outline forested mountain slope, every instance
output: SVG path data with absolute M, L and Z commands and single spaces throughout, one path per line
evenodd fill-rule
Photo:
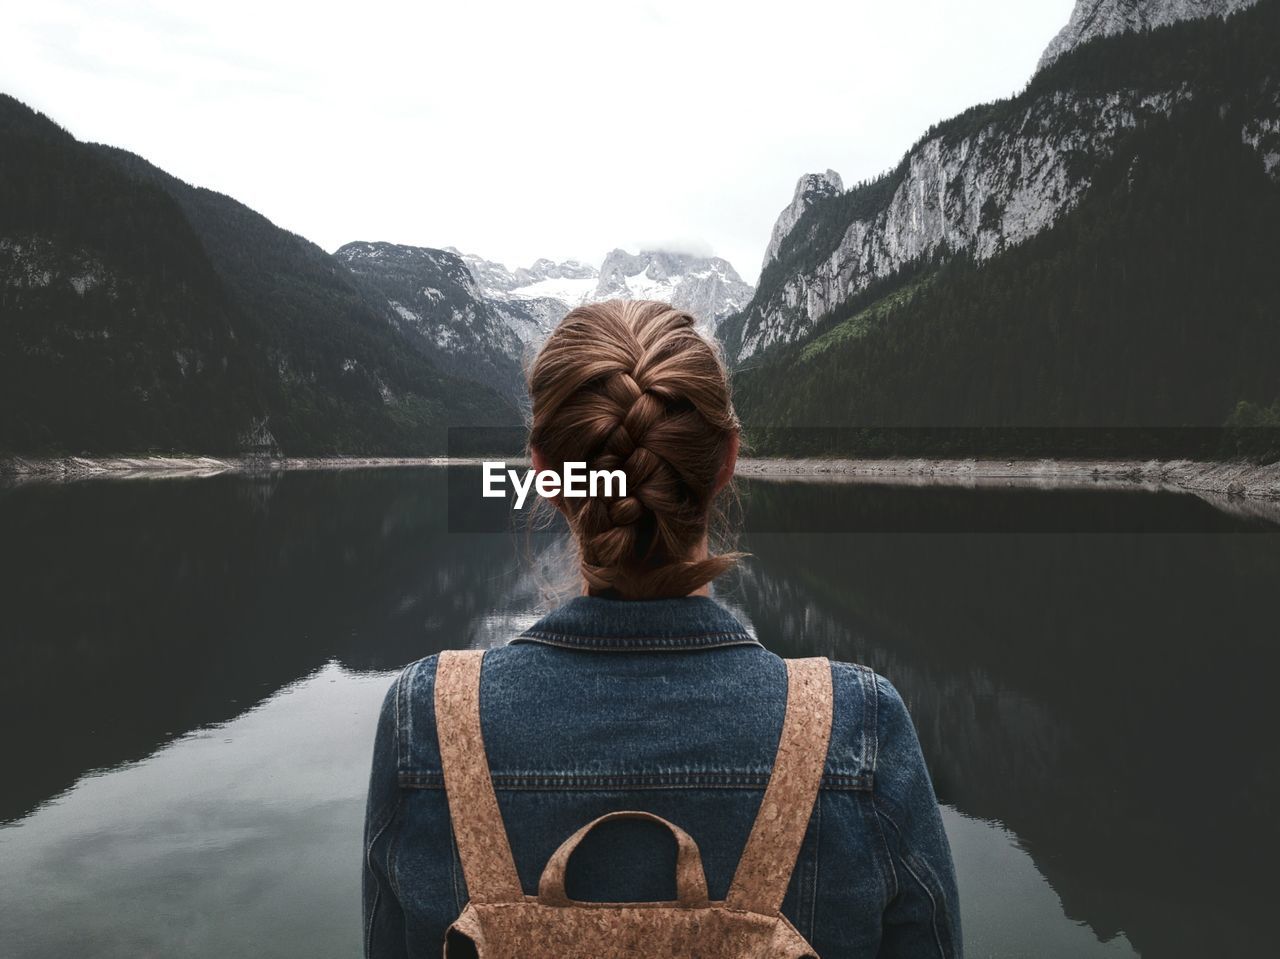
M 1231 19 L 1181 23 L 1162 30 L 1097 39 L 1057 59 L 1018 99 L 973 110 L 929 134 L 943 148 L 1001 124 L 1032 124 L 1035 103 L 1060 102 L 1061 135 L 1068 138 L 1091 102 L 1172 90 L 1162 108 L 1115 127 L 1104 149 L 1076 148 L 1062 163 L 1079 170 L 1078 195 L 1049 225 L 1014 244 L 997 231 L 989 248 L 967 244 L 925 246 L 882 275 L 862 274 L 858 287 L 792 332 L 755 351 L 742 351 L 736 385 L 740 415 L 761 452 L 799 452 L 791 427 L 822 426 L 848 428 L 811 441 L 846 452 L 864 450 L 873 437 L 858 427 L 1153 427 L 1220 426 L 1233 417 L 1257 423 L 1280 395 L 1280 127 L 1266 119 L 1280 109 L 1280 2 L 1266 0 Z M 780 278 L 817 256 L 850 214 L 893 186 L 888 181 L 820 201 L 807 211 L 760 282 L 755 306 L 788 298 Z M 1008 212 L 989 208 L 991 222 L 1002 223 Z
M 846 312 L 850 300 L 923 258 L 964 251 L 983 261 L 1040 233 L 1079 202 L 1128 134 L 1151 123 L 1169 122 L 1181 108 L 1193 102 L 1231 113 L 1237 138 L 1251 145 L 1270 173 L 1280 171 L 1280 71 L 1276 67 L 1280 30 L 1280 0 L 1263 0 L 1233 17 L 1186 21 L 1159 30 L 1103 37 L 1084 44 L 1042 69 L 1016 97 L 973 108 L 929 130 L 892 171 L 849 190 L 813 200 L 778 244 L 777 255 L 765 266 L 750 305 L 720 326 L 730 358 L 745 362 L 777 343 L 793 343 L 808 336 L 834 313 Z
M 385 299 L 318 247 L 280 228 L 227 196 L 190 186 L 125 151 L 82 143 L 14 99 L 0 96 L 0 448 L 12 452 L 131 452 L 151 449 L 225 453 L 247 448 L 281 450 L 287 454 L 421 452 L 443 450 L 446 426 L 518 422 L 513 406 L 487 387 L 445 375 L 431 356 L 431 346 L 402 330 Z

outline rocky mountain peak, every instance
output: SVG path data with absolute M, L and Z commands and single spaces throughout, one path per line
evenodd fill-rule
M 822 173 L 810 173 L 802 175 L 798 180 L 791 202 L 779 215 L 775 223 L 762 266 L 766 267 L 776 257 L 784 238 L 788 235 L 805 211 L 816 202 L 821 199 L 842 193 L 844 188 L 841 177 L 836 171 L 829 169 Z
M 500 263 L 447 248 L 459 255 L 471 270 L 482 293 L 494 310 L 525 344 L 536 346 L 569 310 L 581 304 L 610 298 L 663 300 L 695 314 L 706 332 L 713 332 L 721 318 L 738 311 L 750 301 L 753 290 L 724 258 L 663 249 L 643 249 L 636 254 L 617 247 L 607 255 L 599 269 L 576 260 L 537 259 L 527 268 L 510 269 Z
M 750 301 L 754 289 L 744 282 L 730 263 L 722 258 L 675 251 L 646 249 L 634 255 L 622 249 L 615 249 L 606 256 L 599 273 L 599 280 L 590 298 L 597 300 L 612 298 L 661 300 L 692 313 L 698 318 L 704 331 L 713 334 L 720 319 L 739 310 Z
M 795 199 L 779 219 L 758 290 L 743 313 L 721 324 L 718 331 L 731 358 L 739 363 L 777 344 L 797 343 L 880 281 L 890 283 L 934 259 L 961 253 L 980 264 L 1048 230 L 1090 190 L 1095 176 L 1135 131 L 1180 122 L 1196 102 L 1219 110 L 1224 122 L 1239 124 L 1235 136 L 1256 151 L 1267 174 L 1280 177 L 1280 94 L 1267 42 L 1274 36 L 1277 0 L 1079 0 L 1069 28 L 1056 42 L 1064 50 L 1093 37 L 1136 28 L 1105 57 L 1111 71 L 1099 85 L 1080 90 L 1068 79 L 1031 85 L 1016 97 L 984 106 L 935 125 L 892 170 L 844 195 L 850 202 L 808 199 L 823 184 L 802 178 Z M 1208 81 L 1190 80 L 1184 64 L 1200 56 L 1223 56 L 1226 61 L 1205 60 L 1233 83 L 1247 73 L 1253 78 L 1247 106 L 1238 107 Z M 1245 38 L 1256 34 L 1263 53 L 1233 74 L 1225 69 L 1231 53 L 1223 45 L 1246 46 Z M 1223 30 L 1206 18 L 1230 13 L 1230 21 Z M 785 270 L 774 256 L 787 250 Z M 1152 58 L 1133 55 L 1150 48 Z M 1174 30 L 1176 19 L 1190 21 Z
M 1183 20 L 1207 18 L 1213 16 L 1223 17 L 1255 4 L 1258 0 L 1077 0 L 1070 20 L 1048 45 L 1039 62 L 1039 68 L 1043 69 L 1063 54 L 1092 39 L 1129 31 L 1139 31 L 1161 27 Z
M 524 389 L 519 364 L 524 344 L 502 315 L 492 309 L 468 259 L 456 251 L 382 242 L 357 241 L 343 245 L 333 256 L 386 300 L 386 320 L 428 353 L 449 373 L 490 384 L 518 401 Z M 501 270 L 501 264 L 488 264 Z
M 527 277 L 529 282 L 546 279 L 574 279 L 593 278 L 597 276 L 597 271 L 592 267 L 574 259 L 557 262 L 548 258 L 539 258 L 527 269 L 517 269 L 514 274 L 519 277 Z
M 460 257 L 471 271 L 480 287 L 488 295 L 512 293 L 545 281 L 566 280 L 572 281 L 583 280 L 594 281 L 598 272 L 592 267 L 573 259 L 557 262 L 548 258 L 538 258 L 527 268 L 521 267 L 513 270 L 499 262 L 489 260 L 474 254 L 464 253 L 451 246 L 443 249 Z

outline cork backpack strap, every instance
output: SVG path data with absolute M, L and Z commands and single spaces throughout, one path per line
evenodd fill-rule
M 725 901 L 731 907 L 771 916 L 778 914 L 794 870 L 817 796 L 828 750 L 832 720 L 832 685 L 830 662 L 825 657 L 787 660 L 788 690 L 782 730 L 773 769 L 756 818 Z
M 478 902 L 518 901 L 524 897 L 489 771 L 480 723 L 479 690 L 483 651 L 446 651 L 439 653 L 435 685 L 435 715 L 445 788 L 451 820 L 470 901 Z

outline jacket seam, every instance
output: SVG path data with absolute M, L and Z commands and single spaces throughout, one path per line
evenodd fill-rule
M 813 848 L 813 866 L 809 894 L 809 926 L 806 938 L 811 942 L 816 929 L 816 910 L 818 895 L 818 891 L 821 887 L 820 879 L 821 845 L 820 833 L 822 814 L 822 805 L 820 797 L 816 797 L 812 814 L 814 839 Z
M 879 715 L 879 686 L 874 672 L 864 667 L 859 667 L 859 673 L 864 689 L 864 760 L 867 764 L 871 783 L 870 796 L 871 814 L 879 838 L 883 855 L 888 868 L 890 882 L 889 899 L 896 898 L 900 891 L 901 885 L 893 855 L 880 816 L 875 790 L 878 763 Z
M 395 824 L 395 828 L 391 830 L 387 840 L 387 872 L 389 885 L 399 901 L 403 902 L 403 897 L 396 878 L 395 857 L 400 827 L 400 818 L 398 814 L 403 797 L 397 800 L 396 815 L 393 815 L 391 822 Z
M 495 790 L 526 791 L 648 789 L 720 788 L 758 789 L 767 786 L 770 773 L 722 773 L 706 772 L 679 774 L 542 774 L 536 775 L 490 774 Z M 839 791 L 871 791 L 872 781 L 864 774 L 839 774 L 825 773 L 820 783 L 820 789 Z M 399 774 L 399 785 L 404 788 L 423 789 L 443 789 L 444 785 L 442 772 L 403 772 Z
M 396 680 L 396 687 L 394 709 L 394 716 L 396 732 L 397 758 L 397 768 L 403 771 L 408 765 L 407 757 L 408 751 L 408 732 L 404 718 L 408 713 L 408 705 L 404 701 L 406 694 L 406 677 L 412 672 L 416 664 L 410 664 L 402 669 Z
M 373 931 L 376 924 L 377 910 L 381 901 L 381 883 L 373 861 L 373 852 L 378 840 L 398 815 L 402 799 L 398 794 L 396 803 L 392 810 L 391 814 L 370 838 L 365 851 L 366 866 L 374 882 L 374 894 L 367 919 L 365 942 L 366 956 L 372 956 Z M 388 870 L 388 879 L 390 882 L 390 874 Z
M 880 816 L 873 793 L 865 794 L 870 817 L 874 827 L 874 832 L 879 841 L 879 852 L 888 875 L 887 892 L 886 902 L 896 898 L 900 890 L 900 883 L 890 847 Z
M 863 687 L 864 718 L 863 727 L 864 744 L 863 759 L 867 772 L 872 778 L 873 785 L 878 766 L 879 732 L 879 686 L 874 672 L 864 666 L 858 666 L 861 683 Z
M 380 885 L 375 877 L 375 888 L 369 915 L 366 925 L 365 935 L 364 952 L 366 959 L 372 959 L 373 949 L 373 932 L 376 922 L 376 915 L 380 900 Z
M 931 910 L 931 926 L 940 959 L 945 959 L 947 952 L 943 945 L 939 925 L 939 914 L 937 898 L 929 885 L 911 865 L 909 852 L 902 838 L 902 832 L 895 820 L 877 804 L 876 809 L 878 817 L 882 818 L 891 825 L 895 833 L 900 858 L 905 869 L 922 889 L 929 898 Z
M 758 640 L 745 633 L 737 632 L 720 632 L 692 635 L 627 637 L 567 634 L 529 630 L 514 638 L 511 642 L 531 641 L 566 648 L 600 651 L 634 651 L 640 649 L 699 649 L 737 645 L 761 645 Z

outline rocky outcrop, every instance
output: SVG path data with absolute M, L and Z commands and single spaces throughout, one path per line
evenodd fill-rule
M 1258 0 L 1078 0 L 1070 20 L 1048 45 L 1039 62 L 1039 68 L 1043 69 L 1061 55 L 1090 40 L 1125 32 L 1159 28 L 1179 21 L 1218 16 L 1226 16 L 1255 4 Z
M 360 241 L 346 244 L 334 253 L 336 259 L 386 297 L 388 321 L 399 327 L 411 341 L 416 340 L 446 371 L 498 387 L 509 396 L 518 399 L 524 394 L 520 366 L 524 344 L 502 317 L 495 313 L 464 260 L 456 254 L 445 250 L 388 243 Z
M 843 193 L 822 186 L 821 178 L 803 177 L 792 203 L 779 218 L 756 294 L 744 311 L 721 326 L 730 358 L 740 363 L 772 345 L 804 339 L 818 321 L 873 284 L 924 258 L 963 251 L 982 261 L 1047 229 L 1089 189 L 1095 171 L 1112 156 L 1120 139 L 1140 125 L 1164 119 L 1193 101 L 1211 106 L 1224 116 L 1233 103 L 1221 90 L 1199 87 L 1166 55 L 1159 76 L 1130 51 L 1128 62 L 1117 70 L 1130 76 L 1109 89 L 1096 83 L 1054 82 L 1052 75 L 1041 75 L 1014 99 L 976 107 L 934 128 L 904 158 L 897 168 L 875 181 Z M 1190 17 L 1219 15 L 1256 5 L 1250 0 L 1128 0 L 1081 0 L 1068 30 L 1061 35 L 1062 49 L 1117 30 L 1161 25 Z M 1280 75 L 1263 75 L 1250 94 L 1251 114 L 1241 120 L 1240 138 L 1258 152 L 1268 173 L 1280 176 Z
M 767 267 L 776 257 L 783 240 L 792 230 L 805 212 L 819 200 L 843 193 L 843 185 L 840 175 L 829 168 L 825 173 L 820 174 L 814 173 L 801 176 L 794 191 L 793 198 L 789 205 L 781 211 L 774 225 L 768 247 L 761 268 Z
M 742 361 L 774 343 L 802 338 L 817 320 L 874 282 L 939 249 L 970 251 L 984 259 L 1045 229 L 1088 187 L 1088 178 L 1080 170 L 1082 159 L 1094 163 L 1109 155 L 1118 136 L 1144 120 L 1165 115 L 1185 93 L 1174 90 L 1159 95 L 1121 91 L 1102 97 L 1079 97 L 1061 90 L 1031 102 L 1015 116 L 990 123 L 963 137 L 944 132 L 922 141 L 890 177 L 897 182 L 882 210 L 853 218 L 843 229 L 833 247 L 813 256 L 814 266 L 788 275 L 753 301 L 744 318 L 737 358 Z M 823 220 L 811 216 L 787 237 L 788 244 L 814 243 Z
M 480 288 L 491 298 L 500 298 L 504 294 L 513 294 L 528 297 L 542 296 L 575 302 L 594 286 L 599 270 L 573 259 L 557 262 L 548 258 L 540 258 L 527 268 L 521 267 L 513 270 L 501 263 L 460 251 L 454 247 L 445 247 L 446 251 L 457 255 L 467 264 Z
M 718 257 L 702 257 L 691 254 L 656 250 L 643 250 L 636 255 L 617 248 L 605 257 L 592 299 L 599 300 L 614 298 L 660 300 L 693 314 L 705 332 L 714 333 L 718 320 L 741 309 L 751 298 L 754 289 L 744 282 L 728 261 Z
M 580 304 L 612 298 L 662 300 L 696 315 L 704 331 L 713 333 L 720 319 L 743 308 L 750 299 L 754 289 L 743 281 L 729 262 L 721 258 L 660 250 L 643 250 L 635 255 L 618 248 L 607 254 L 600 270 L 576 260 L 556 261 L 542 257 L 527 268 L 511 269 L 496 261 L 446 248 L 461 257 L 473 273 L 480 291 L 496 314 L 528 348 L 537 347 L 566 313 Z

